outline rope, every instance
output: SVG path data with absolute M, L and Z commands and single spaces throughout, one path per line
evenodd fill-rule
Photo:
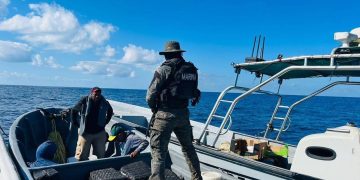
M 8 133 L 7 135 L 0 124 L 0 127 L 1 135 L 3 135 L 7 137 L 8 137 Z
M 52 127 L 52 132 L 49 134 L 48 139 L 54 142 L 57 146 L 57 150 L 54 157 L 54 161 L 61 164 L 66 163 L 66 152 L 64 144 L 62 138 L 60 134 L 56 129 L 55 117 L 51 119 Z
M 290 126 L 291 122 L 291 120 L 289 116 L 288 118 L 288 122 L 287 126 L 283 131 L 282 129 L 283 132 L 288 130 Z

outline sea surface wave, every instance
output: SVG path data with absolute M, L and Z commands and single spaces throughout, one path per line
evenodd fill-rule
M 323 132 L 328 128 L 332 128 L 345 125 L 348 121 L 360 125 L 360 98 L 342 97 L 327 97 L 319 96 L 306 101 L 295 108 L 291 116 L 291 125 L 287 131 L 282 134 L 280 139 L 291 144 L 297 144 L 300 139 L 305 136 L 310 134 Z M 52 107 L 58 107 L 69 108 L 75 105 L 81 97 L 89 93 L 89 88 L 51 87 L 25 86 L 0 85 L 0 115 L 1 113 L 0 125 L 7 134 L 11 125 L 14 120 L 21 115 L 37 108 Z M 236 106 L 232 115 L 233 122 L 231 130 L 237 131 L 253 135 L 261 135 L 264 131 L 273 111 L 276 102 L 276 98 L 266 95 L 253 95 L 246 98 Z M 117 89 L 103 89 L 103 95 L 108 99 L 119 101 L 145 107 L 148 107 L 145 100 L 146 90 Z M 200 103 L 194 107 L 190 107 L 191 115 L 191 119 L 200 122 L 205 122 L 213 107 L 219 94 L 214 92 L 203 92 Z M 287 95 L 283 97 L 283 105 L 290 105 L 303 97 Z M 220 105 L 218 115 L 225 115 L 227 109 L 226 105 Z M 225 97 L 225 99 L 231 99 L 237 96 L 235 94 L 231 94 Z M 215 119 L 212 124 L 219 126 L 221 122 Z M 284 115 L 285 112 L 278 112 Z

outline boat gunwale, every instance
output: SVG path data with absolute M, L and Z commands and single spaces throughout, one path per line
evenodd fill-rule
M 290 171 L 289 169 L 283 168 L 282 168 L 257 161 L 233 154 L 227 153 L 228 152 L 223 152 L 219 150 L 215 150 L 214 148 L 202 145 L 194 144 L 195 150 L 196 148 L 197 153 L 205 154 L 218 159 L 224 160 L 237 165 L 245 167 L 272 175 L 282 178 L 292 179 L 295 178 L 304 177 L 312 179 L 313 177 L 305 175 Z M 180 146 L 179 142 L 175 137 L 171 137 L 171 143 Z M 242 176 L 247 176 L 245 175 L 239 174 L 235 172 L 230 172 L 237 175 Z M 225 169 L 212 165 L 215 167 L 224 171 L 226 171 Z M 199 161 L 201 162 L 199 163 L 205 163 L 203 162 Z

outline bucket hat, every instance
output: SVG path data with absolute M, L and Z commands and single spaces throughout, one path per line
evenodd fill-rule
M 158 53 L 161 55 L 163 55 L 167 53 L 180 52 L 186 52 L 186 51 L 181 49 L 180 47 L 180 43 L 176 41 L 168 41 L 165 45 L 165 50 L 161 52 Z
M 119 124 L 114 124 L 111 129 L 109 139 L 108 137 L 108 141 L 113 141 L 117 136 L 119 134 L 123 132 L 125 132 L 125 128 L 121 125 Z

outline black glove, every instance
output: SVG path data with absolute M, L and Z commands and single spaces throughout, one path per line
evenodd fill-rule
M 195 98 L 191 99 L 191 105 L 194 106 L 199 103 L 201 95 L 201 94 L 200 90 L 197 89 L 195 93 Z
M 71 109 L 71 122 L 77 127 L 81 126 L 80 125 L 78 120 L 79 112 L 73 109 Z
M 159 108 L 154 107 L 152 108 L 151 109 L 151 110 L 153 114 L 157 113 L 158 109 Z
M 199 103 L 199 98 L 198 97 L 196 98 L 191 99 L 191 105 L 194 106 Z

